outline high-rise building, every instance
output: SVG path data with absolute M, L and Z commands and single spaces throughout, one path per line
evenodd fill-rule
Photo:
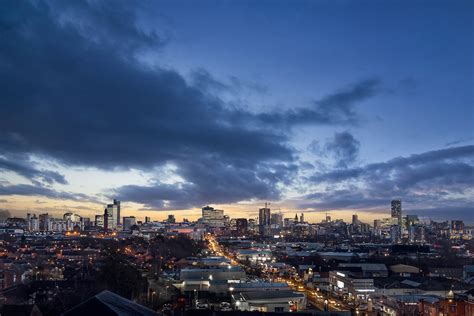
M 267 203 L 264 208 L 259 209 L 259 225 L 263 226 L 267 226 L 271 224 L 271 212 L 270 208 L 267 207 Z
M 50 231 L 52 230 L 51 219 L 47 212 L 44 214 L 40 214 L 39 217 L 39 230 L 42 231 Z
M 398 222 L 398 225 L 402 226 L 402 203 L 400 199 L 396 199 L 391 201 L 391 217 L 393 218 L 397 218 Z
M 395 244 L 400 242 L 401 238 L 401 233 L 400 226 L 398 225 L 394 225 L 390 226 L 390 232 L 391 242 Z
M 236 230 L 238 235 L 241 236 L 246 235 L 248 231 L 248 220 L 245 218 L 239 218 L 237 219 L 236 220 Z
M 357 216 L 357 214 L 353 214 L 352 217 L 352 224 L 355 225 L 359 224 L 358 214 Z
M 31 232 L 34 232 L 39 231 L 39 221 L 35 213 L 32 217 L 28 212 L 27 217 L 27 230 Z
M 408 239 L 409 243 L 424 243 L 425 241 L 424 227 L 421 225 L 412 225 L 408 227 Z
M 206 206 L 202 208 L 202 222 L 207 225 L 211 227 L 224 227 L 225 225 L 224 211 L 223 210 L 213 209 L 215 208 L 208 206 Z
M 109 207 L 111 204 L 104 210 L 104 229 L 107 230 L 112 230 L 116 229 L 116 220 L 114 217 L 114 211 L 113 207 Z
M 107 207 L 108 227 L 108 229 L 116 229 L 118 224 L 119 226 L 120 224 L 120 215 L 121 211 L 120 206 L 120 202 L 121 201 L 113 199 L 113 204 L 108 204 Z
M 175 224 L 176 222 L 175 216 L 173 214 L 169 214 L 167 218 L 167 223 L 171 224 Z
M 464 233 L 465 226 L 463 221 L 459 220 L 455 220 L 451 221 L 451 229 L 453 233 Z
M 270 224 L 273 225 L 278 225 L 279 227 L 283 227 L 283 215 L 280 213 L 272 213 L 270 216 Z
M 104 215 L 96 215 L 95 218 L 95 226 L 97 227 L 104 228 Z
M 129 216 L 127 217 L 123 217 L 123 230 L 128 232 L 130 231 L 132 226 L 135 225 L 136 225 L 136 218 L 133 216 Z
M 74 223 L 80 222 L 81 218 L 79 215 L 68 212 L 63 215 L 63 218 L 65 221 L 70 220 Z
M 259 209 L 259 231 L 260 235 L 264 235 L 266 230 L 268 230 L 268 226 L 270 226 L 271 222 L 271 211 L 269 207 L 268 209 L 268 204 L 266 203 L 264 208 Z
M 406 226 L 407 228 L 413 225 L 416 225 L 420 223 L 418 215 L 406 215 Z
M 300 218 L 300 223 L 304 223 L 304 215 L 305 214 L 301 213 Z
M 89 228 L 91 226 L 91 222 L 90 218 L 82 217 L 81 216 L 80 224 L 80 228 L 81 230 L 85 230 Z
M 145 217 L 145 223 L 147 223 L 151 222 L 151 218 L 149 217 Z
M 381 229 L 382 227 L 382 223 L 380 219 L 375 219 L 374 222 L 374 229 Z
M 27 231 L 31 231 L 31 214 L 29 213 L 27 213 L 26 222 L 27 226 L 26 224 Z

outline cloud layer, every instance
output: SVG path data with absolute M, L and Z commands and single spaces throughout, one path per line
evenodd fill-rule
M 359 148 L 364 145 L 348 131 L 361 127 L 362 121 L 358 109 L 359 105 L 382 94 L 382 80 L 376 77 L 360 80 L 305 104 L 286 105 L 283 110 L 251 111 L 245 106 L 236 106 L 225 93 L 237 98 L 243 89 L 267 94 L 265 84 L 244 81 L 232 75 L 221 82 L 203 68 L 193 71 L 188 80 L 170 67 L 160 66 L 159 52 L 165 49 L 168 40 L 160 31 L 143 23 L 142 14 L 154 9 L 149 4 L 124 2 L 2 1 L 0 5 L 0 73 L 0 171 L 14 173 L 31 181 L 29 185 L 0 180 L 0 195 L 43 196 L 51 198 L 79 201 L 97 201 L 96 197 L 69 191 L 66 176 L 54 170 L 45 170 L 38 161 L 52 162 L 64 167 L 91 167 L 111 172 L 134 169 L 149 175 L 152 180 L 146 185 L 133 184 L 111 188 L 102 194 L 141 204 L 148 209 L 165 210 L 186 209 L 210 203 L 224 204 L 252 200 L 283 200 L 287 189 L 306 180 L 302 189 L 315 188 L 301 200 L 298 206 L 314 209 L 331 208 L 378 208 L 395 196 L 415 205 L 429 205 L 433 207 L 466 207 L 473 180 L 473 146 L 456 147 L 359 166 Z M 302 161 L 292 139 L 295 132 L 308 126 L 332 127 L 339 130 L 320 150 L 335 163 L 305 179 L 301 178 Z M 172 174 L 168 179 L 159 172 L 168 166 L 172 166 Z M 142 57 L 151 55 L 158 59 L 150 64 Z
M 3 44 L 0 48 L 0 63 L 2 88 L 0 110 L 0 149 L 12 155 L 33 155 L 65 165 L 93 167 L 111 170 L 116 168 L 150 170 L 169 164 L 176 166 L 176 175 L 183 180 L 175 184 L 165 184 L 159 178 L 148 187 L 126 186 L 110 193 L 157 208 L 178 208 L 218 202 L 226 203 L 254 199 L 280 199 L 280 185 L 288 183 L 297 170 L 295 154 L 288 142 L 289 136 L 287 128 L 299 124 L 352 124 L 358 119 L 353 107 L 357 103 L 375 95 L 379 82 L 373 79 L 360 82 L 317 101 L 307 107 L 282 113 L 252 113 L 229 106 L 211 91 L 217 88 L 227 88 L 204 71 L 196 72 L 190 84 L 174 70 L 147 66 L 139 61 L 140 52 L 162 48 L 164 44 L 157 32 L 144 30 L 139 23 L 140 8 L 129 6 L 122 2 L 109 6 L 93 2 L 66 4 L 62 2 L 26 2 L 8 1 L 2 3 L 1 18 Z M 49 183 L 66 183 L 64 177 L 51 171 L 39 170 L 1 160 L 0 167 L 11 170 L 31 179 Z M 53 194 L 36 182 L 38 189 L 29 191 L 49 196 Z M 4 188 L 2 192 L 26 192 L 24 187 Z M 241 86 L 236 77 L 232 79 L 234 85 Z
M 470 207 L 474 177 L 474 146 L 470 145 L 431 151 L 406 157 L 398 157 L 385 162 L 368 164 L 361 167 L 338 169 L 332 171 L 315 174 L 309 179 L 314 183 L 324 187 L 325 189 L 305 196 L 304 201 L 300 203 L 301 207 L 321 209 L 361 209 L 382 208 L 391 198 L 400 197 L 412 207 L 420 209 L 434 207 L 448 209 L 452 207 L 461 208 Z

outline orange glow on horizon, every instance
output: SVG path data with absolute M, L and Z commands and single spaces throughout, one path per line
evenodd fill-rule
M 72 212 L 84 217 L 89 217 L 92 221 L 96 215 L 102 215 L 106 204 L 65 200 L 57 200 L 39 197 L 29 196 L 9 196 L 7 202 L 0 204 L 0 209 L 9 210 L 12 216 L 21 217 L 25 217 L 27 213 L 37 214 L 44 213 L 48 213 L 55 217 L 62 217 L 65 212 Z M 139 220 L 143 220 L 146 216 L 156 221 L 165 220 L 169 214 L 174 214 L 177 220 L 181 222 L 184 217 L 193 222 L 201 217 L 201 209 L 197 208 L 188 210 L 141 210 L 142 206 L 138 204 L 122 201 L 121 208 L 121 216 L 134 216 Z M 258 219 L 258 209 L 264 205 L 262 201 L 252 203 L 239 203 L 226 205 L 212 204 L 213 207 L 224 210 L 226 215 L 228 215 L 232 218 L 237 218 L 241 217 Z M 359 219 L 368 223 L 372 223 L 375 218 L 385 218 L 391 216 L 388 209 L 384 211 L 334 210 L 326 210 L 333 220 L 342 219 L 345 221 L 351 221 L 352 215 L 356 213 L 359 215 Z M 326 211 L 310 211 L 298 209 L 277 203 L 273 203 L 270 207 L 274 205 L 273 212 L 280 212 L 279 205 L 282 205 L 281 210 L 285 218 L 294 218 L 295 214 L 299 215 L 304 212 L 305 220 L 311 223 L 317 223 L 322 221 L 326 215 Z

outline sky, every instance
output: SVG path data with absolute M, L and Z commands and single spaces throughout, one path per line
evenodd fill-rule
M 273 209 L 291 217 L 304 211 L 306 220 L 319 221 L 328 211 L 333 218 L 349 219 L 354 212 L 366 221 L 389 216 L 390 199 L 402 198 L 403 211 L 428 220 L 461 219 L 473 225 L 474 175 L 474 5 L 472 1 L 58 1 L 11 1 L 0 2 L 0 216 L 23 216 L 28 212 L 58 215 L 71 211 L 89 217 L 102 213 L 105 205 L 115 198 L 122 201 L 122 214 L 163 219 L 169 214 L 194 220 L 200 216 L 200 208 L 208 204 L 222 209 L 232 217 L 254 217 L 267 200 Z

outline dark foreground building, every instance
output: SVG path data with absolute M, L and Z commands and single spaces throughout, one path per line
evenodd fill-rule
M 154 311 L 143 306 L 135 303 L 121 296 L 109 291 L 105 290 L 67 311 L 62 315 L 67 316 L 79 316 L 90 315 L 113 316 L 130 316 L 134 315 L 143 316 L 154 316 L 158 315 Z

